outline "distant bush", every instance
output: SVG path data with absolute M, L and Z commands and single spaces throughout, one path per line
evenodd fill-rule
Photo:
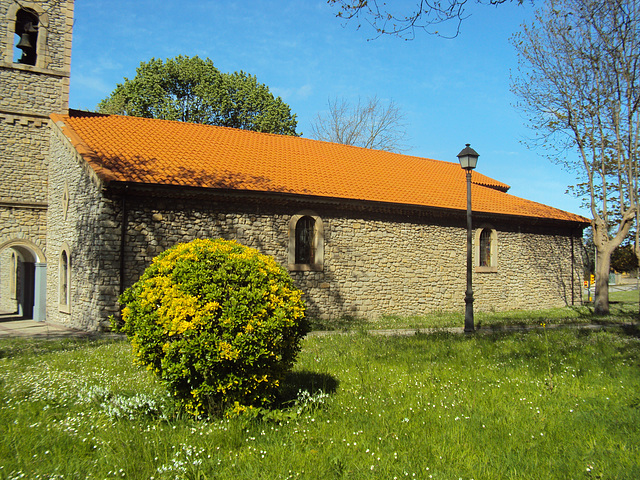
M 638 267 L 638 260 L 633 245 L 627 244 L 616 248 L 612 253 L 611 258 L 611 267 L 614 271 L 621 272 L 630 272 L 636 270 Z
M 239 243 L 221 240 L 199 240 L 177 245 L 157 256 L 138 281 L 120 296 L 123 323 L 116 328 L 126 334 L 132 343 L 137 362 L 152 370 L 167 386 L 188 412 L 197 415 L 220 412 L 233 406 L 236 413 L 247 407 L 262 407 L 272 402 L 284 376 L 291 368 L 300 350 L 300 342 L 306 332 L 304 317 L 305 306 L 288 273 L 275 260 Z

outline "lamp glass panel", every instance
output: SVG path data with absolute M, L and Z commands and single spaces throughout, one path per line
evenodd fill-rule
M 459 156 L 461 167 L 464 169 L 475 169 L 476 167 L 477 161 L 477 157 L 469 155 L 465 155 L 460 157 Z

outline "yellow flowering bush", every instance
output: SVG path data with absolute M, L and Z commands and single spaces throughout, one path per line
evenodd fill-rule
M 199 240 L 177 245 L 157 256 L 138 281 L 121 295 L 120 302 L 123 306 L 121 325 L 114 327 L 126 334 L 132 343 L 137 362 L 152 370 L 167 386 L 188 412 L 197 415 L 220 412 L 234 405 L 262 407 L 271 403 L 284 376 L 291 368 L 300 350 L 301 340 L 306 333 L 305 306 L 287 271 L 273 259 L 236 242 L 220 240 Z

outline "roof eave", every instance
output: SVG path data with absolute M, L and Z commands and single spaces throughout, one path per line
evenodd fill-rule
M 155 184 L 132 182 L 112 181 L 107 184 L 108 189 L 117 194 L 125 192 L 129 194 L 141 193 L 165 196 L 169 195 L 175 198 L 190 198 L 202 196 L 268 198 L 272 199 L 277 198 L 288 202 L 324 204 L 343 207 L 349 206 L 361 209 L 387 211 L 393 211 L 401 213 L 413 212 L 423 216 L 435 213 L 450 215 L 454 213 L 461 216 L 466 215 L 466 210 L 434 206 L 386 202 L 313 195 L 294 193 L 197 187 L 189 186 Z M 575 228 L 584 229 L 590 225 L 589 221 L 552 218 L 478 211 L 473 211 L 474 216 L 479 219 L 491 219 L 513 223 L 524 222 L 545 225 L 569 226 Z

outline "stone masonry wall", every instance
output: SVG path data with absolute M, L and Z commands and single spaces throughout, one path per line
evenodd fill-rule
M 582 262 L 581 245 L 581 232 L 572 240 L 570 232 L 545 231 L 537 232 L 532 228 L 521 227 L 513 229 L 498 230 L 498 267 L 496 273 L 474 273 L 474 296 L 480 310 L 497 311 L 516 309 L 532 309 L 562 306 L 581 303 Z
M 128 199 L 128 227 L 125 248 L 127 271 L 125 282 L 127 287 L 136 281 L 154 256 L 177 243 L 187 242 L 195 238 L 214 238 L 235 239 L 268 255 L 274 256 L 280 263 L 286 265 L 286 251 L 288 239 L 288 222 L 289 216 L 284 209 L 274 208 L 272 214 L 257 212 L 254 204 L 236 204 L 227 201 L 215 200 L 205 202 L 173 200 L 158 200 L 151 202 L 133 196 Z
M 437 221 L 433 224 L 394 220 L 390 218 L 361 220 L 356 218 L 335 217 L 325 220 L 325 272 L 296 272 L 294 276 L 299 286 L 306 292 L 314 314 L 328 319 L 346 315 L 358 317 L 377 317 L 383 315 L 417 315 L 437 311 L 464 311 L 464 294 L 466 287 L 466 228 Z M 474 307 L 480 311 L 541 308 L 571 304 L 571 239 L 566 236 L 532 232 L 513 233 L 514 226 L 503 225 L 502 230 L 496 225 L 498 232 L 498 271 L 494 273 L 474 273 Z M 579 299 L 579 269 L 574 269 L 574 298 Z M 580 242 L 574 241 L 575 259 L 579 259 L 577 246 Z
M 49 141 L 48 121 L 44 120 L 25 117 L 13 117 L 10 122 L 0 114 L 0 149 L 2 149 L 2 165 L 0 169 L 0 201 L 13 202 L 46 203 L 47 189 L 47 157 Z
M 28 66 L 20 66 L 20 68 L 33 69 L 40 69 L 69 71 L 71 52 L 71 39 L 72 35 L 74 0 L 39 0 L 35 1 L 23 0 L 19 2 L 15 0 L 0 0 L 0 55 L 1 53 L 0 64 L 12 64 L 14 55 L 16 38 L 14 34 L 14 19 L 9 14 L 14 12 L 19 5 L 35 10 L 40 15 L 40 31 L 37 36 L 46 35 L 46 42 L 41 42 L 37 51 L 38 61 L 36 67 Z
M 56 112 L 61 112 L 68 108 L 68 99 L 63 95 L 63 91 L 68 91 L 68 76 L 47 74 L 42 72 L 20 69 L 16 67 L 10 68 L 0 66 L 0 93 L 0 112 L 19 114 L 37 115 L 46 120 L 49 114 Z M 63 101 L 67 99 L 67 104 Z
M 11 276 L 13 275 L 11 261 L 11 253 L 8 248 L 0 252 L 0 313 L 13 313 L 17 311 L 17 301 L 14 295 L 11 294 L 10 290 Z
M 102 185 L 92 171 L 76 153 L 58 129 L 53 127 L 51 143 L 48 208 L 47 254 L 49 259 L 47 270 L 47 319 L 52 322 L 92 330 L 100 328 L 99 318 L 106 322 L 110 314 L 118 313 L 117 298 L 118 294 L 120 229 L 110 202 L 101 196 Z M 71 280 L 69 287 L 71 300 L 69 313 L 59 307 L 59 261 L 63 248 L 67 248 L 70 258 Z M 68 205 L 65 209 L 65 189 L 68 193 Z
M 287 266 L 289 223 L 290 217 L 307 208 L 313 209 L 324 220 L 324 272 L 290 272 L 296 283 L 305 293 L 309 316 L 329 319 L 350 316 L 375 318 L 384 315 L 418 315 L 435 311 L 463 311 L 466 282 L 466 229 L 460 225 L 465 220 L 461 217 L 458 226 L 442 219 L 424 218 L 418 221 L 397 215 L 365 214 L 357 216 L 338 210 L 295 204 L 266 207 L 267 201 L 207 201 L 161 200 L 132 197 L 128 201 L 135 206 L 129 208 L 126 244 L 127 287 L 136 280 L 155 255 L 176 243 L 198 238 L 219 238 L 234 239 L 274 257 L 283 265 Z M 530 309 L 571 304 L 572 298 L 579 299 L 580 269 L 571 267 L 571 240 L 569 232 L 540 232 L 512 225 L 494 225 L 498 232 L 498 272 L 474 274 L 475 307 L 479 310 Z M 579 262 L 579 239 L 574 239 L 574 261 Z

